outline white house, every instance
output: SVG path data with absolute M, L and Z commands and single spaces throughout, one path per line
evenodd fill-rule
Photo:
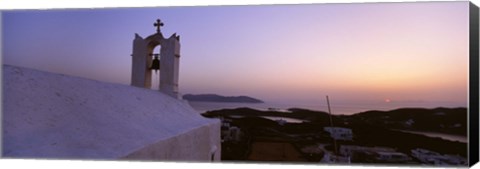
M 411 160 L 411 158 L 407 155 L 403 153 L 394 151 L 379 151 L 377 152 L 376 153 L 376 160 L 390 162 L 398 162 L 398 163 L 402 162 L 406 162 Z
M 350 157 L 346 157 L 340 156 L 335 155 L 328 152 L 326 152 L 322 158 L 323 159 L 319 162 L 326 163 L 351 163 L 351 161 Z
M 222 137 L 223 135 L 222 141 L 239 141 L 241 138 L 242 134 L 241 129 L 235 126 L 231 126 L 230 128 L 229 126 L 227 130 L 223 132 Z
M 331 137 L 337 140 L 352 140 L 353 136 L 352 130 L 347 128 L 337 127 L 324 127 L 324 131 L 329 132 Z
M 277 124 L 281 125 L 282 126 L 286 124 L 288 122 L 286 120 L 282 119 L 278 119 L 274 121 L 278 123 Z

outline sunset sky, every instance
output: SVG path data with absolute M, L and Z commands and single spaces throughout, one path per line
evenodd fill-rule
M 225 95 L 248 95 L 268 101 L 291 102 L 313 102 L 321 100 L 327 95 L 338 100 L 352 100 L 440 102 L 463 107 L 467 106 L 468 62 L 468 6 L 468 2 L 334 4 L 300 5 L 239 6 L 178 7 L 55 10 L 28 10 L 4 11 L 2 21 L 3 40 L 2 53 L 3 63 L 109 82 L 125 84 L 130 84 L 132 43 L 135 32 L 144 38 L 155 33 L 154 21 L 159 17 L 165 24 L 161 31 L 167 37 L 176 32 L 181 37 L 180 80 L 180 93 L 215 93 Z

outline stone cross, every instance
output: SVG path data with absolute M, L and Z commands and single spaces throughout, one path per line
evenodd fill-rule
M 164 24 L 163 21 L 162 23 L 160 19 L 157 19 L 155 23 L 154 24 L 154 25 L 157 29 L 157 33 L 160 33 L 160 27 L 165 25 Z

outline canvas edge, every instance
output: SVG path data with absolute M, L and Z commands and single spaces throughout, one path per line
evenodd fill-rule
M 469 57 L 469 113 L 468 117 L 469 121 L 469 137 L 468 135 L 469 143 L 468 145 L 469 149 L 468 158 L 470 167 L 477 163 L 479 159 L 479 8 L 474 4 L 470 1 L 469 6 Z

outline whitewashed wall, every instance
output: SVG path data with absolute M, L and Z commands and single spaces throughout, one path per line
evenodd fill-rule
M 3 135 L 3 149 L 2 156 L 8 158 L 30 158 L 79 159 L 124 159 L 174 161 L 210 161 L 212 149 L 216 149 L 215 160 L 220 160 L 220 122 L 216 120 L 203 118 L 184 101 L 174 99 L 158 91 L 117 84 L 107 83 L 75 77 L 38 71 L 25 68 L 3 65 L 3 117 L 2 121 Z

